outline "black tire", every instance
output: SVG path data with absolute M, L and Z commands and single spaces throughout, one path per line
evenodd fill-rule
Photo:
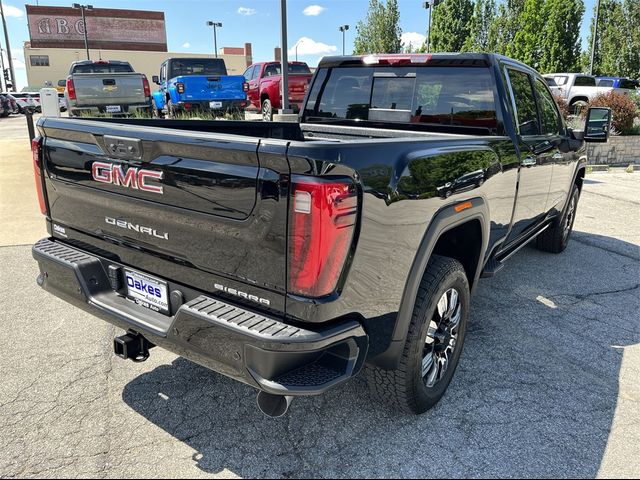
M 372 397 L 378 401 L 391 405 L 405 412 L 420 414 L 435 406 L 444 394 L 452 378 L 458 363 L 463 346 L 469 314 L 470 294 L 469 284 L 463 266 L 455 259 L 434 255 L 430 260 L 419 287 L 409 329 L 398 368 L 394 370 L 384 370 L 378 367 L 366 366 L 365 373 Z M 440 378 L 431 386 L 426 386 L 434 370 L 428 370 L 423 377 L 423 371 L 430 348 L 435 353 L 437 347 L 451 347 L 451 336 L 440 333 L 440 323 L 431 337 L 426 335 L 434 331 L 437 318 L 444 322 L 438 305 L 451 290 L 456 290 L 460 310 L 457 331 L 453 347 L 441 377 L 440 372 L 443 366 L 437 361 L 434 353 L 430 364 L 436 368 L 435 376 Z M 436 337 L 445 338 L 445 342 L 439 343 L 437 339 L 429 345 L 428 341 Z
M 273 117 L 273 114 L 272 105 L 269 99 L 267 98 L 263 100 L 262 105 L 261 114 L 262 112 L 263 121 L 272 121 Z
M 577 185 L 574 185 L 565 209 L 563 213 L 554 220 L 550 227 L 538 235 L 536 239 L 536 248 L 542 251 L 553 253 L 562 253 L 566 248 L 570 238 L 574 223 L 580 195 L 580 191 Z
M 573 115 L 579 115 L 587 106 L 588 108 L 588 102 L 585 100 L 580 99 L 573 101 L 570 105 L 570 110 Z
M 176 117 L 176 110 L 171 100 L 172 99 L 168 99 L 166 104 L 167 116 L 167 117 L 171 119 L 175 119 Z

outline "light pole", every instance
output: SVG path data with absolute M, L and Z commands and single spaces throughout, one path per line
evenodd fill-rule
M 429 53 L 431 48 L 430 41 L 430 34 L 432 22 L 432 17 L 435 12 L 435 6 L 443 2 L 445 0 L 428 0 L 423 3 L 423 7 L 428 10 L 429 14 L 428 27 L 426 45 L 426 52 Z
M 15 74 L 13 64 L 8 33 L 6 22 L 2 5 L 2 3 L 0 0 L 0 15 L 2 19 L 3 26 L 5 38 L 6 48 L 9 67 L 11 78 L 12 91 L 16 92 L 15 79 Z M 9 91 L 8 84 L 7 86 L 7 91 Z M 4 76 L 4 69 L 2 73 Z M 6 78 L 5 81 L 6 84 Z
M 289 78 L 288 73 L 288 51 L 287 47 L 288 43 L 287 38 L 287 17 L 286 0 L 280 0 L 281 33 L 281 100 L 281 109 L 279 113 L 284 114 L 288 114 L 292 113 L 289 104 L 289 93 L 288 82 Z
M 0 48 L 0 91 L 9 91 L 9 90 L 6 86 L 6 82 L 4 79 L 5 68 L 4 65 L 4 57 L 3 52 L 6 51 L 2 48 Z M 3 80 L 5 85 L 3 88 Z
M 589 74 L 593 76 L 593 70 L 595 55 L 598 27 L 599 16 L 600 0 L 598 0 L 596 6 L 596 10 L 594 24 L 594 29 L 593 34 L 591 51 L 590 60 L 590 65 Z
M 89 11 L 93 10 L 93 5 L 83 5 L 76 3 L 72 4 L 73 9 L 80 9 L 81 13 L 83 27 L 84 39 L 85 48 L 86 52 L 87 60 L 90 60 L 90 56 L 89 52 L 88 41 L 87 26 L 85 16 L 85 10 Z
M 346 31 L 348 31 L 350 27 L 349 26 L 349 25 L 344 24 L 346 25 L 342 25 L 339 27 L 339 31 L 342 32 L 342 51 L 343 57 L 345 54 L 345 39 Z
M 218 58 L 217 45 L 217 28 L 221 28 L 223 23 L 219 22 L 207 21 L 207 25 L 213 27 L 214 39 L 214 50 L 215 58 Z
M 298 42 L 297 41 L 294 47 L 295 51 L 295 60 L 297 63 L 298 59 L 298 48 L 299 44 L 303 42 L 304 40 L 304 38 L 299 39 Z

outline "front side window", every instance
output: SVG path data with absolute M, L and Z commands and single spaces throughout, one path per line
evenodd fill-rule
M 602 87 L 613 87 L 614 85 L 614 81 L 612 80 L 604 79 L 602 80 L 598 80 L 597 82 L 597 86 Z
M 554 135 L 558 135 L 561 131 L 561 122 L 559 113 L 554 100 L 541 80 L 536 80 L 535 85 L 537 95 L 540 108 L 543 134 Z
M 516 114 L 519 131 L 522 136 L 539 135 L 540 131 L 538 121 L 536 102 L 528 74 L 517 70 L 509 69 L 508 71 L 516 109 Z
M 357 66 L 322 69 L 327 73 L 319 87 L 317 78 L 309 98 L 309 103 L 305 112 L 305 121 L 322 122 L 341 120 L 365 120 L 379 122 L 413 123 L 470 127 L 497 128 L 497 119 L 492 76 L 488 68 L 447 66 L 364 67 Z

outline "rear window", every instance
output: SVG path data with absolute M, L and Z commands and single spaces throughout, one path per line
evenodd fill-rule
M 629 79 L 622 79 L 620 82 L 620 87 L 618 88 L 627 89 L 634 89 L 638 87 L 639 83 L 638 81 Z
M 225 63 L 223 59 L 180 59 L 172 60 L 170 64 L 170 71 L 169 78 L 173 78 L 179 76 L 202 75 L 227 75 L 227 71 Z
M 596 86 L 596 82 L 595 78 L 591 77 L 583 76 L 579 76 L 577 77 L 576 77 L 574 85 L 577 86 Z
M 603 79 L 597 81 L 597 86 L 604 87 L 613 87 L 614 83 L 614 81 L 613 80 Z
M 309 67 L 305 64 L 289 64 L 288 69 L 288 74 L 311 74 Z M 265 67 L 264 76 L 281 75 L 281 64 L 270 64 Z
M 329 122 L 343 120 L 364 120 L 378 122 L 413 123 L 471 127 L 497 128 L 497 120 L 492 76 L 488 68 L 460 67 L 430 67 L 408 66 L 404 67 L 336 67 L 318 72 L 304 114 L 306 122 Z
M 73 68 L 73 74 L 89 74 L 93 73 L 98 74 L 123 73 L 129 73 L 133 72 L 133 68 L 128 64 L 121 64 L 99 63 L 95 63 L 91 64 L 77 65 Z

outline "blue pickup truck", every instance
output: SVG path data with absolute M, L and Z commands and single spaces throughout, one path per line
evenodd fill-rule
M 152 94 L 152 112 L 155 116 L 162 117 L 166 115 L 173 118 L 179 113 L 197 111 L 204 111 L 222 114 L 226 113 L 243 111 L 247 104 L 247 97 L 248 85 L 242 75 L 228 75 L 224 60 L 216 58 L 169 58 L 161 66 L 159 77 L 153 75 L 153 81 L 160 86 L 159 90 Z

